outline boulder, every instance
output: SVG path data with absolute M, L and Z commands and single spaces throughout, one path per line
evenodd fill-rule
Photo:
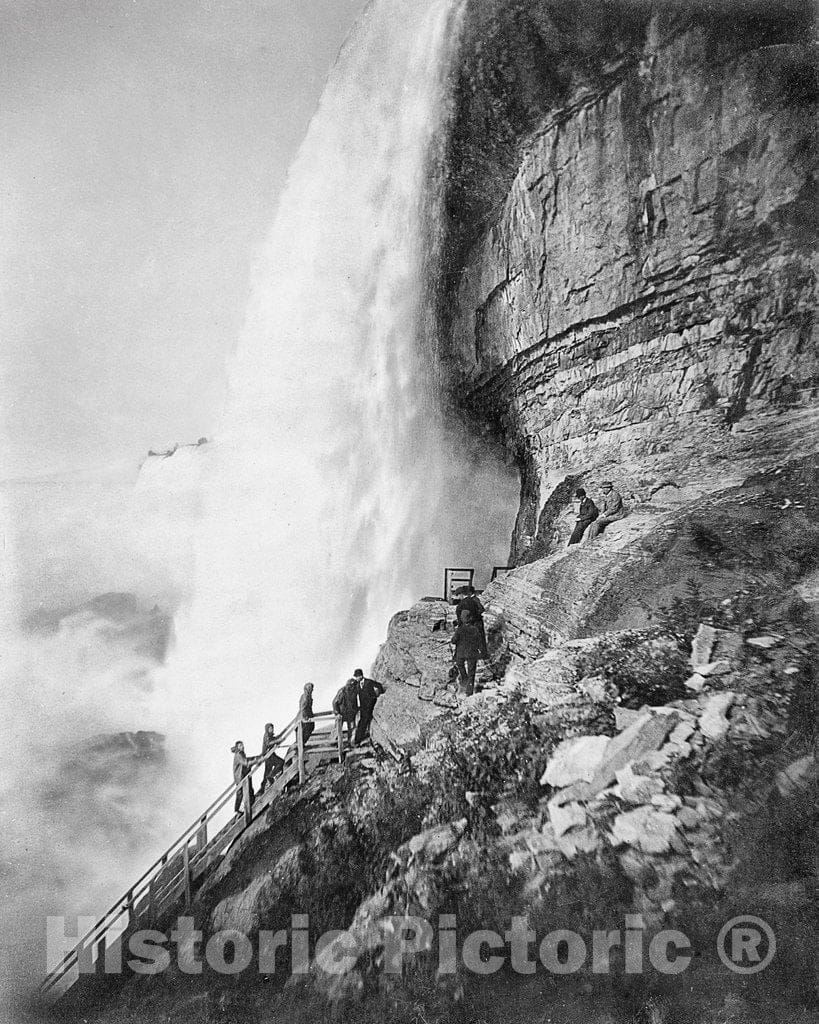
M 439 687 L 434 690 L 433 703 L 438 706 L 453 709 L 458 707 L 458 701 L 457 694 L 453 691 L 446 687 Z
M 639 719 L 644 712 L 621 707 L 614 707 L 615 727 L 619 733 Z
M 548 804 L 549 816 L 554 835 L 557 839 L 573 827 L 585 825 L 587 817 L 585 809 L 578 802 L 562 805 L 553 801 Z
M 711 659 L 711 654 L 715 645 L 716 629 L 708 624 L 700 623 L 693 639 L 690 660 L 692 667 L 697 668 L 697 666 L 708 663 Z
M 706 702 L 698 723 L 701 732 L 708 738 L 712 740 L 719 740 L 728 732 L 729 723 L 725 713 L 730 706 L 734 699 L 735 695 L 732 691 L 724 691 L 710 695 Z
M 658 776 L 636 775 L 630 765 L 627 765 L 616 773 L 617 783 L 615 793 L 628 803 L 637 804 L 642 804 L 652 800 L 653 795 L 661 793 L 664 788 L 664 782 Z
M 694 808 L 687 806 L 682 806 L 676 813 L 677 819 L 684 829 L 689 830 L 695 829 L 699 827 L 701 821 L 700 816 Z
M 645 805 L 620 814 L 614 819 L 612 827 L 612 836 L 615 845 L 627 845 L 635 847 L 644 853 L 659 854 L 669 852 L 677 836 L 676 823 L 673 815 Z
M 582 736 L 563 741 L 556 747 L 548 761 L 546 769 L 541 779 L 541 784 L 556 787 L 566 786 L 578 781 L 591 782 L 600 765 L 609 742 L 609 738 L 605 736 Z
M 682 799 L 676 794 L 669 794 L 658 792 L 651 796 L 651 805 L 655 807 L 659 810 L 668 813 L 673 813 L 682 807 Z
M 435 696 L 436 689 L 436 685 L 434 681 L 427 677 L 422 679 L 421 683 L 418 689 L 417 698 L 423 701 L 433 701 Z
M 591 701 L 597 703 L 603 703 L 612 698 L 612 687 L 603 676 L 595 675 L 596 676 L 585 677 L 577 683 L 577 689 L 587 697 Z M 614 689 L 614 696 L 618 692 Z
M 579 853 L 591 853 L 596 850 L 598 843 L 598 836 L 596 830 L 590 823 L 582 827 L 573 828 L 557 839 L 560 850 L 568 859 L 572 859 Z
M 724 675 L 730 673 L 731 669 L 730 663 L 725 659 L 714 661 L 705 664 L 699 665 L 696 674 L 706 678 Z
M 790 797 L 801 788 L 807 785 L 816 774 L 816 764 L 814 755 L 807 755 L 793 762 L 776 775 L 776 785 L 779 792 L 783 797 Z
M 670 731 L 676 726 L 678 719 L 677 713 L 653 714 L 647 711 L 623 732 L 608 741 L 598 768 L 590 782 L 581 780 L 562 790 L 554 797 L 561 803 L 577 800 L 588 800 L 616 780 L 617 772 L 627 765 L 658 749 Z
M 775 646 L 780 642 L 781 638 L 769 635 L 763 635 L 746 639 L 745 643 L 750 646 L 760 649 L 766 650 Z
M 447 825 L 434 827 L 416 835 L 407 842 L 406 847 L 413 856 L 422 858 L 427 861 L 439 860 L 443 855 L 455 846 L 467 827 L 467 819 L 461 819 Z
M 708 674 L 702 671 L 702 666 L 718 661 L 728 661 L 728 669 L 736 666 L 741 662 L 743 641 L 741 635 L 733 631 L 720 629 L 701 623 L 692 642 L 691 663 L 693 669 L 703 675 Z
M 684 685 L 689 689 L 695 692 L 699 692 L 704 688 L 706 680 L 702 674 L 695 672 L 686 680 Z

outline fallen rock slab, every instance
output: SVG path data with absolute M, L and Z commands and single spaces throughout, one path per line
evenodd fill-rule
M 616 773 L 617 783 L 616 793 L 629 804 L 643 804 L 651 800 L 655 794 L 659 794 L 666 788 L 663 780 L 656 776 L 636 775 L 630 763 Z
M 740 663 L 742 656 L 743 639 L 740 634 L 730 630 L 719 629 L 709 625 L 701 623 L 693 640 L 690 662 L 695 672 L 701 672 L 701 667 L 711 662 L 724 660 L 729 662 L 729 668 Z
M 640 711 L 619 707 L 614 707 L 615 728 L 621 732 L 640 718 L 645 713 Z
M 553 801 L 548 806 L 550 821 L 554 835 L 557 839 L 570 829 L 576 826 L 582 826 L 586 824 L 587 817 L 586 812 L 582 805 L 577 802 L 561 805 Z
M 591 782 L 600 765 L 609 743 L 609 738 L 605 736 L 582 736 L 562 741 L 553 751 L 541 780 L 541 784 L 556 787 L 566 786 L 578 781 Z
M 793 762 L 776 775 L 776 785 L 779 792 L 783 797 L 790 797 L 799 789 L 807 785 L 816 773 L 816 763 L 814 755 L 808 755 Z
M 725 713 L 732 703 L 736 694 L 732 691 L 723 691 L 712 695 L 708 698 L 698 723 L 700 731 L 708 738 L 714 740 L 721 739 L 728 732 L 729 722 Z
M 630 845 L 645 853 L 661 854 L 669 851 L 677 838 L 677 829 L 675 819 L 672 814 L 657 810 L 649 806 L 642 806 L 633 810 L 622 813 L 615 818 L 612 825 L 612 835 L 615 845 Z
M 580 828 L 574 828 L 557 839 L 560 850 L 568 859 L 572 859 L 579 853 L 591 853 L 596 850 L 598 843 L 598 836 L 595 829 L 591 824 Z
M 406 845 L 410 853 L 417 857 L 421 856 L 424 860 L 433 861 L 438 859 L 455 846 L 467 828 L 467 819 L 464 818 L 444 826 L 438 826 L 424 831 L 411 838 Z
M 701 676 L 706 678 L 714 676 L 718 676 L 728 674 L 731 670 L 730 663 L 726 660 L 722 659 L 698 666 L 697 673 Z
M 563 804 L 574 800 L 588 800 L 615 781 L 617 773 L 628 764 L 636 761 L 660 747 L 669 733 L 678 723 L 677 713 L 657 715 L 646 712 L 623 732 L 609 740 L 598 768 L 590 782 L 579 781 L 560 791 L 553 799 Z
M 769 635 L 746 638 L 745 644 L 760 649 L 766 650 L 775 646 L 780 642 L 781 638 Z

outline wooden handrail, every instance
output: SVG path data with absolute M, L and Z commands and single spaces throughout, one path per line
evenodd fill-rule
M 230 800 L 241 787 L 244 791 L 245 827 L 252 822 L 252 808 L 248 798 L 250 778 L 284 745 L 292 750 L 293 742 L 285 743 L 286 739 L 295 733 L 298 746 L 302 735 L 301 724 L 302 720 L 300 712 L 275 736 L 275 741 L 266 754 L 249 758 L 249 771 L 238 783 L 234 782 L 215 798 L 211 803 L 143 873 L 92 927 L 48 974 L 39 987 L 40 995 L 47 996 L 79 959 L 80 951 L 102 940 L 114 923 L 127 913 L 130 921 L 143 894 L 149 890 L 153 881 L 178 853 L 182 856 L 186 900 L 190 901 L 190 866 L 210 845 L 190 856 L 189 843 Z M 304 749 L 318 753 L 335 752 L 335 747 L 311 747 L 309 741 L 303 748 L 299 763 L 299 781 L 303 783 L 305 774 L 303 760 Z M 313 719 L 338 718 L 331 710 L 313 713 Z M 215 842 L 226 829 L 222 829 L 210 842 Z M 342 745 L 338 744 L 338 757 L 342 759 Z M 293 753 L 284 763 L 293 762 Z

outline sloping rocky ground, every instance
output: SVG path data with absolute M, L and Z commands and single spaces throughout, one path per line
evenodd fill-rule
M 237 845 L 197 895 L 191 912 L 205 939 L 230 927 L 249 935 L 291 928 L 293 913 L 310 916 L 309 971 L 291 977 L 284 952 L 265 973 L 186 975 L 178 970 L 114 985 L 95 1012 L 63 1007 L 64 1019 L 98 1021 L 432 1021 L 756 1024 L 815 1020 L 818 1006 L 811 970 L 816 803 L 815 715 L 816 616 L 807 598 L 815 597 L 815 466 L 807 460 L 747 480 L 689 509 L 670 509 L 638 520 L 589 550 L 552 555 L 510 573 L 486 592 L 491 660 L 482 670 L 483 690 L 464 699 L 453 692 L 447 642 L 455 623 L 450 606 L 429 600 L 395 616 L 374 672 L 388 684 L 375 716 L 376 749 L 317 772 L 304 790 L 286 796 Z M 509 943 L 498 971 L 480 973 L 490 950 L 466 963 L 462 942 L 478 928 L 504 937 L 515 917 L 540 940 L 563 928 L 579 934 L 589 956 L 568 974 L 550 945 L 532 976 L 513 969 Z M 595 932 L 621 930 L 635 920 L 644 953 L 665 928 L 683 933 L 691 961 L 681 974 L 663 973 L 652 963 L 632 973 L 622 947 L 612 947 L 606 971 L 592 959 Z M 777 937 L 775 960 L 759 975 L 730 972 L 716 954 L 720 929 L 735 916 L 763 918 Z M 546 615 L 547 596 L 564 590 L 569 566 L 584 566 L 595 596 Z M 429 921 L 398 974 L 388 973 L 400 920 Z M 455 921 L 459 953 L 454 971 L 442 970 L 441 920 Z M 330 927 L 348 932 L 317 949 L 315 938 Z M 354 947 L 355 953 L 342 974 L 332 971 L 333 959 Z M 620 599 L 612 604 L 603 582 L 614 578 Z M 664 598 L 644 607 L 654 587 Z

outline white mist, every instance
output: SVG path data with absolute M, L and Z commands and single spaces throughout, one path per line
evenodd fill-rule
M 428 594 L 440 593 L 444 565 L 474 565 L 482 572 L 505 559 L 518 496 L 517 475 L 445 424 L 430 377 L 431 316 L 427 286 L 436 272 L 442 197 L 438 180 L 449 113 L 448 81 L 461 18 L 460 5 L 442 0 L 377 0 L 366 12 L 342 51 L 293 168 L 256 275 L 246 325 L 232 363 L 228 409 L 216 441 L 204 452 L 204 520 L 198 539 L 194 599 L 176 620 L 178 644 L 169 666 L 170 717 L 180 721 L 194 745 L 193 756 L 221 781 L 229 781 L 230 744 L 238 737 L 255 753 L 266 720 L 281 726 L 295 714 L 300 689 L 307 680 L 316 683 L 316 708 L 327 707 L 334 691 L 360 663 L 366 670 L 394 612 Z

